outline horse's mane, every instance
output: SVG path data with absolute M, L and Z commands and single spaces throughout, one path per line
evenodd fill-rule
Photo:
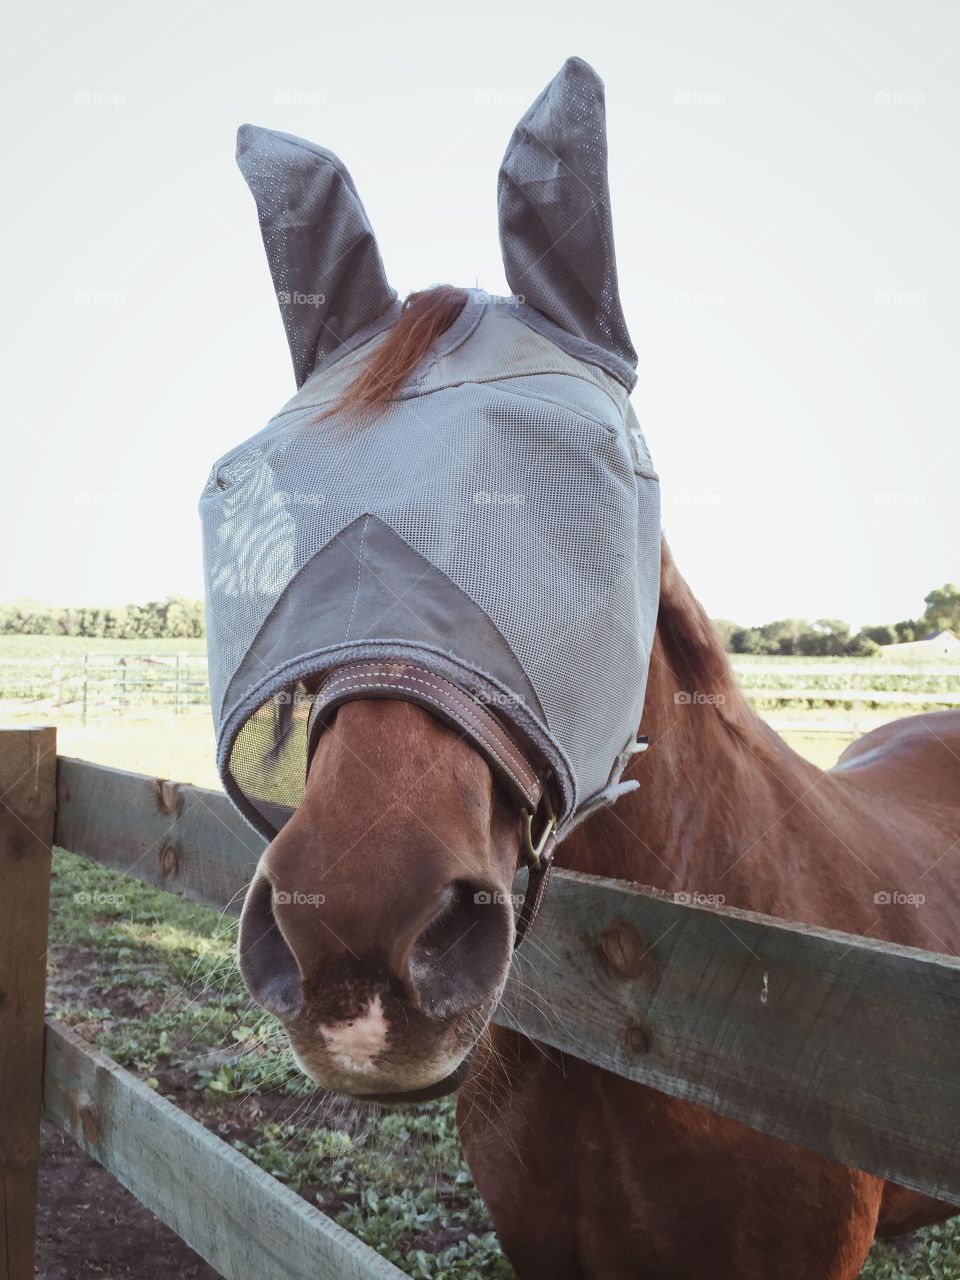
M 682 689 L 725 692 L 734 679 L 727 655 L 707 614 L 678 570 L 665 539 L 661 537 L 661 581 L 658 629 L 665 656 Z
M 356 378 L 338 400 L 336 408 L 375 410 L 385 405 L 395 396 L 436 338 L 450 327 L 463 309 L 468 296 L 466 291 L 449 285 L 437 285 L 408 295 L 404 302 L 398 319 Z
M 706 695 L 717 708 L 719 723 L 741 735 L 754 736 L 759 723 L 739 688 L 727 654 L 709 617 L 676 567 L 665 539 L 661 538 L 661 587 L 654 659 L 651 666 L 651 684 L 657 677 L 657 658 L 668 668 L 676 686 L 669 692 L 684 691 L 692 696 Z

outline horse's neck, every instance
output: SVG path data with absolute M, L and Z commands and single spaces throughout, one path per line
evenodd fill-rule
M 821 772 L 795 754 L 748 706 L 710 622 L 676 571 L 665 547 L 659 624 L 652 654 L 641 732 L 649 737 L 649 748 L 635 759 L 627 775 L 641 785 L 610 809 L 601 810 L 574 832 L 562 846 L 561 865 L 593 874 L 633 880 L 668 891 L 684 891 L 722 898 L 729 905 L 770 911 L 782 897 L 787 881 L 791 900 L 803 895 L 802 879 L 819 874 L 815 859 L 769 858 L 771 838 L 788 837 L 796 848 L 797 829 L 812 825 L 806 807 L 800 824 L 794 812 Z

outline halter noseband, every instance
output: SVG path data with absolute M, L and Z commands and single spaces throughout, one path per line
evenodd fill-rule
M 417 704 L 469 738 L 491 766 L 497 778 L 520 803 L 521 838 L 518 865 L 528 868 L 528 880 L 524 900 L 516 921 L 514 946 L 518 947 L 537 918 L 548 883 L 556 846 L 557 817 L 547 788 L 527 752 L 501 722 L 481 702 L 451 682 L 424 668 L 401 662 L 355 662 L 338 668 L 326 677 L 314 696 L 308 729 L 308 761 L 312 759 L 319 738 L 333 711 L 347 701 L 372 698 L 400 699 Z M 534 818 L 542 808 L 544 824 L 539 835 L 534 835 Z

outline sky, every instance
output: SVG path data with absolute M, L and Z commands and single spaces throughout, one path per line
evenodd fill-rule
M 927 590 L 960 577 L 958 387 L 960 244 L 960 9 L 944 0 L 723 0 L 448 5 L 432 0 L 340 4 L 190 0 L 72 5 L 6 0 L 0 16 L 0 82 L 7 124 L 0 205 L 5 263 L 2 598 L 106 605 L 203 592 L 197 501 L 213 460 L 262 426 L 295 389 L 252 200 L 233 160 L 235 129 L 245 120 L 305 137 L 336 151 L 351 171 L 378 237 L 390 281 L 401 294 L 442 280 L 507 293 L 496 230 L 496 176 L 517 119 L 570 54 L 586 58 L 606 81 L 612 207 L 623 306 L 640 362 L 633 402 L 661 476 L 664 526 L 678 564 L 710 613 L 749 624 L 786 616 L 843 618 L 857 625 L 917 616 Z

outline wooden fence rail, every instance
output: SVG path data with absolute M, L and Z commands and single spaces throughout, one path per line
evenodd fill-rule
M 11 659 L 0 657 L 0 698 L 51 709 L 63 716 L 69 707 L 81 714 L 84 722 L 119 715 L 130 717 L 167 712 L 175 714 L 197 710 L 209 714 L 209 687 L 207 661 L 203 655 L 188 653 L 161 655 L 93 652 L 63 658 Z
M 399 1280 L 403 1273 L 303 1199 L 65 1027 L 47 1023 L 43 1102 L 46 1114 L 225 1277 L 234 1280 Z
M 880 1175 L 960 1204 L 960 959 L 747 913 L 685 905 L 633 885 L 561 872 L 554 876 L 531 948 L 519 951 L 497 1020 L 582 1059 Z M 61 760 L 57 843 L 164 889 L 236 913 L 264 843 L 243 823 L 223 793 L 165 782 L 72 760 Z
M 558 872 L 552 885 L 531 946 L 520 951 L 496 1020 L 581 1059 L 928 1194 L 960 1205 L 960 959 L 746 913 L 679 903 L 640 886 Z M 231 1280 L 255 1275 L 383 1276 L 397 1272 L 357 1241 L 340 1257 L 347 1245 L 323 1214 L 304 1227 L 313 1271 L 280 1270 L 276 1258 L 248 1271 L 249 1250 L 230 1250 L 217 1230 L 217 1215 L 233 1194 L 262 1207 L 267 1176 L 197 1135 L 192 1122 L 74 1037 L 57 1028 L 48 1031 L 45 1093 L 50 1113 Z M 235 914 L 263 846 L 220 793 L 60 759 L 55 843 L 147 882 Z M 197 1227 L 185 1204 L 213 1167 L 231 1191 L 215 1195 Z M 131 1118 L 147 1107 L 158 1147 L 143 1161 Z M 300 1216 L 277 1206 L 284 1223 L 281 1250 L 295 1268 Z M 186 1162 L 191 1170 L 181 1185 L 163 1171 Z M 10 784 L 0 748 L 0 794 Z M 90 1101 L 93 1130 L 84 1130 L 84 1106 Z M 0 1280 L 20 1280 L 27 1272 L 3 1273 Z M 18 875 L 17 867 L 0 862 L 4 875 Z M 240 1233 L 253 1210 L 237 1219 Z

